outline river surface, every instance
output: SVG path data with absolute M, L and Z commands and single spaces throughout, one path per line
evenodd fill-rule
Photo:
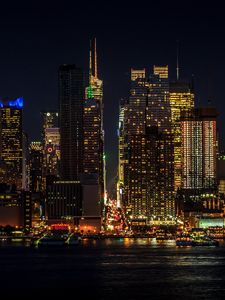
M 79 245 L 72 248 L 46 248 L 38 249 L 18 244 L 14 245 L 0 244 L 0 285 L 1 291 L 11 293 L 23 290 L 33 289 L 32 293 L 41 298 L 44 295 L 61 295 L 63 300 L 66 295 L 74 294 L 74 299 L 143 299 L 225 299 L 225 244 L 221 243 L 220 247 L 205 247 L 177 248 L 172 241 L 163 242 L 159 243 L 148 238 L 136 239 L 127 239 L 85 240 Z

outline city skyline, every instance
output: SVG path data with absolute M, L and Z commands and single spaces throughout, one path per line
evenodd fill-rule
M 163 0 L 135 2 L 63 1 L 59 2 L 21 1 L 15 3 L 4 1 L 0 7 L 0 262 L 1 269 L 0 284 L 3 294 L 26 295 L 31 290 L 41 298 L 48 295 L 52 298 L 61 294 L 64 298 L 71 293 L 94 299 L 223 299 L 225 294 L 224 284 L 225 242 L 225 73 L 225 27 L 224 8 L 216 2 Z
M 177 40 L 179 40 L 179 55 L 180 79 L 189 79 L 193 73 L 195 77 L 196 102 L 204 107 L 210 99 L 213 106 L 217 107 L 219 112 L 218 125 L 222 143 L 224 148 L 224 126 L 221 116 L 225 115 L 223 100 L 225 96 L 223 88 L 224 68 L 224 57 L 223 20 L 216 17 L 217 12 L 206 7 L 203 11 L 195 5 L 192 11 L 191 7 L 180 11 L 180 6 L 171 5 L 168 16 L 165 12 L 168 5 L 161 6 L 162 1 L 158 4 L 152 6 L 151 22 L 149 23 L 146 13 L 141 14 L 135 19 L 139 25 L 132 24 L 132 18 L 135 13 L 128 8 L 126 15 L 123 9 L 117 12 L 118 19 L 113 19 L 113 13 L 116 9 L 111 10 L 109 18 L 101 16 L 98 12 L 94 20 L 87 17 L 96 12 L 92 7 L 85 10 L 86 19 L 82 14 L 75 19 L 69 17 L 74 11 L 74 7 L 62 6 L 62 18 L 60 8 L 56 6 L 54 12 L 50 14 L 50 8 L 48 4 L 43 12 L 40 7 L 26 6 L 17 13 L 15 8 L 9 11 L 5 3 L 6 12 L 0 21 L 2 25 L 2 41 L 4 45 L 0 59 L 1 70 L 0 79 L 1 95 L 13 98 L 23 95 L 25 103 L 24 114 L 25 128 L 32 141 L 40 138 L 40 110 L 58 109 L 57 70 L 59 65 L 65 63 L 73 63 L 85 70 L 87 83 L 88 77 L 89 38 L 97 37 L 99 73 L 104 82 L 106 151 L 108 160 L 107 165 L 108 176 L 111 182 L 115 179 L 117 160 L 117 132 L 119 104 L 121 98 L 128 98 L 129 92 L 129 78 L 130 68 L 150 68 L 152 64 L 163 65 L 168 64 L 170 77 L 176 79 L 176 54 Z M 156 18 L 160 13 L 163 18 Z

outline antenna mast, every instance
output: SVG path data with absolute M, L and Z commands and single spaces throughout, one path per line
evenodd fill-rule
M 179 79 L 179 42 L 177 39 L 177 64 L 176 68 L 177 82 Z

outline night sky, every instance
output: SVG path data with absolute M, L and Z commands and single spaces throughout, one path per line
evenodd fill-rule
M 25 129 L 31 139 L 40 139 L 40 110 L 57 109 L 58 101 L 57 71 L 60 64 L 73 63 L 83 68 L 87 74 L 88 64 L 89 38 L 97 37 L 97 46 L 100 77 L 104 80 L 105 126 L 105 137 L 107 160 L 108 184 L 111 185 L 116 176 L 117 146 L 118 105 L 121 98 L 127 98 L 129 89 L 129 72 L 130 68 L 146 67 L 150 70 L 153 64 L 163 65 L 169 64 L 170 79 L 175 79 L 176 57 L 176 41 L 179 40 L 180 48 L 180 78 L 189 79 L 194 73 L 196 92 L 196 104 L 205 106 L 210 98 L 212 105 L 217 107 L 219 112 L 218 125 L 221 143 L 221 147 L 225 147 L 225 108 L 224 104 L 225 94 L 225 22 L 222 8 L 216 6 L 216 2 L 196 6 L 195 1 L 180 1 L 178 6 L 174 2 L 164 1 L 157 1 L 157 5 L 148 0 L 146 4 L 142 1 L 121 7 L 121 3 L 114 3 L 97 4 L 93 1 L 80 4 L 74 0 L 72 4 L 63 0 L 60 4 L 38 1 L 34 3 L 18 3 L 13 5 L 5 4 L 0 6 L 0 96 L 18 97 L 23 96 L 25 100 Z

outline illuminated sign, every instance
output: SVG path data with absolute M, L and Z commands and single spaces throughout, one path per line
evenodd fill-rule
M 50 153 L 52 153 L 53 149 L 50 147 L 46 150 Z
M 50 154 L 54 154 L 55 152 L 55 148 L 54 150 L 53 145 L 47 145 L 46 150 L 47 153 Z

